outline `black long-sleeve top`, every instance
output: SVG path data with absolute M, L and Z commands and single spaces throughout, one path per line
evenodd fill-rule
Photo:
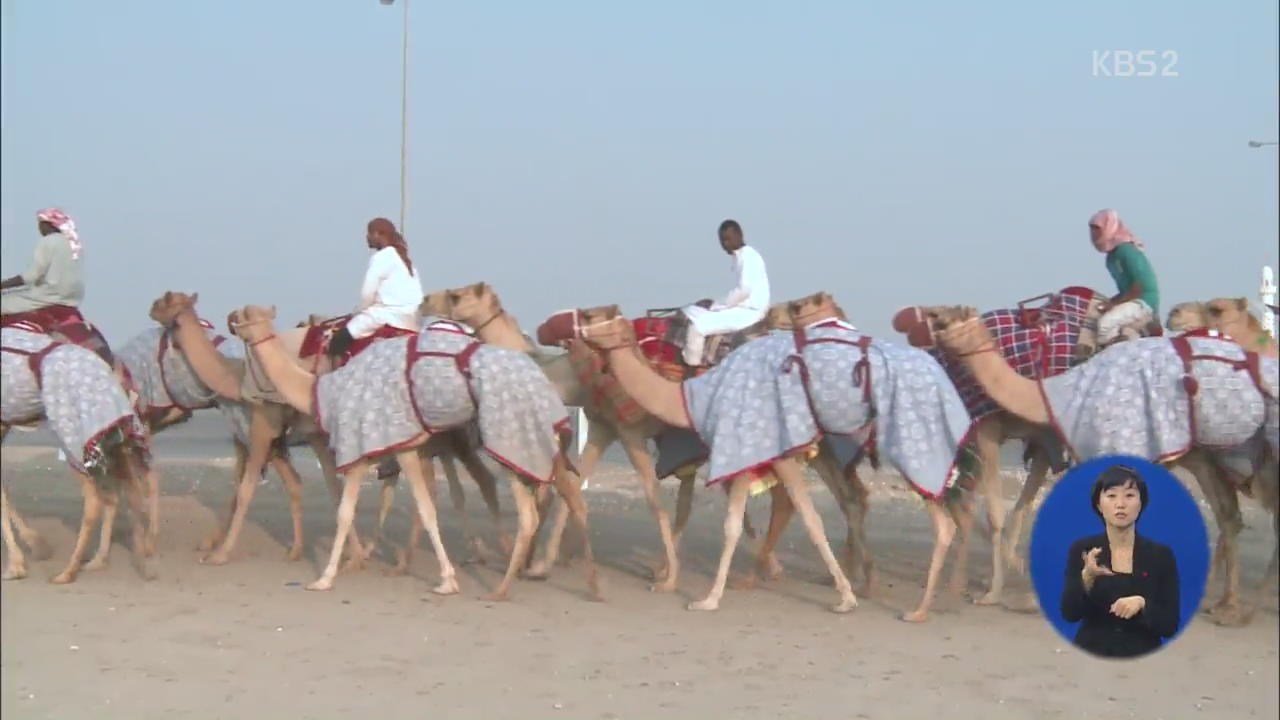
M 1101 566 L 1111 567 L 1111 552 L 1107 536 L 1100 534 L 1076 541 L 1068 552 L 1065 581 L 1061 604 L 1062 617 L 1069 622 L 1082 621 L 1074 641 L 1079 648 L 1104 657 L 1136 657 L 1160 648 L 1162 638 L 1172 637 L 1179 628 L 1179 580 L 1175 556 L 1169 547 L 1141 536 L 1135 536 L 1133 572 L 1096 576 L 1089 592 L 1085 591 L 1081 575 L 1084 565 L 1083 555 L 1093 548 L 1102 547 L 1096 562 Z M 1110 613 L 1111 605 L 1118 599 L 1135 595 L 1145 598 L 1144 608 L 1132 618 L 1122 619 Z

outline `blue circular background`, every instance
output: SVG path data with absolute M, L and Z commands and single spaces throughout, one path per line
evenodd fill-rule
M 1092 508 L 1090 494 L 1098 475 L 1111 465 L 1124 464 L 1136 469 L 1147 485 L 1149 502 L 1137 522 L 1137 534 L 1170 547 L 1176 559 L 1180 590 L 1180 624 L 1174 637 L 1163 640 L 1166 644 L 1182 633 L 1200 606 L 1205 590 L 1210 557 L 1207 529 L 1196 501 L 1180 481 L 1166 468 L 1136 457 L 1115 455 L 1094 459 L 1074 467 L 1059 480 L 1039 509 L 1032 531 L 1029 560 L 1031 577 L 1043 614 L 1068 641 L 1073 641 L 1080 622 L 1068 622 L 1061 616 L 1061 602 L 1068 551 L 1076 540 L 1106 531 L 1102 522 Z

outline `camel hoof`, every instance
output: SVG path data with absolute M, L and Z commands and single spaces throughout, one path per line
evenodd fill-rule
M 487 602 L 505 602 L 509 600 L 509 594 L 505 591 L 500 592 L 494 592 L 481 596 L 480 600 Z
M 50 578 L 49 582 L 53 584 L 68 584 L 74 582 L 77 574 L 75 572 L 65 571 Z
M 334 582 L 332 578 L 322 577 L 304 587 L 306 590 L 313 591 L 327 591 L 332 589 Z
M 408 571 L 408 567 L 407 564 L 398 564 L 398 565 L 388 568 L 383 571 L 383 575 L 389 577 L 397 577 L 406 575 Z
M 95 558 L 83 566 L 83 571 L 99 571 L 107 567 L 108 563 L 107 558 Z
M 157 579 L 159 575 L 158 569 L 156 564 L 153 560 L 143 557 L 139 557 L 136 567 L 140 575 L 144 581 L 151 581 Z
M 1230 627 L 1238 627 L 1248 624 L 1250 617 L 1236 602 L 1229 605 L 1219 605 L 1213 608 L 1210 612 L 1210 616 L 1213 622 L 1221 626 Z
M 3 574 L 0 574 L 0 579 L 5 581 L 23 579 L 28 575 L 25 566 L 11 565 L 4 570 Z
M 758 578 L 754 573 L 750 575 L 731 577 L 728 582 L 728 588 L 736 590 L 752 590 L 757 586 Z
M 766 582 L 773 582 L 779 580 L 782 576 L 784 572 L 783 566 L 775 557 L 771 556 L 765 563 L 765 567 L 763 572 L 763 576 Z
M 225 565 L 229 560 L 227 553 L 223 553 L 213 552 L 202 557 L 199 562 L 204 565 L 217 566 Z
M 857 606 L 857 598 L 851 595 L 849 597 L 845 598 L 838 604 L 831 607 L 831 611 L 838 614 L 844 614 L 853 611 Z
M 927 611 L 918 610 L 901 615 L 901 619 L 906 622 L 913 623 L 924 623 L 928 621 L 929 617 Z
M 687 610 L 696 611 L 713 611 L 718 609 L 718 600 L 708 598 L 703 600 L 689 603 L 687 606 Z
M 24 538 L 31 551 L 32 558 L 37 561 L 43 561 L 51 558 L 53 554 L 52 547 L 40 535 L 33 538 Z
M 649 588 L 650 592 L 665 593 L 675 592 L 676 586 L 675 578 L 671 577 L 660 582 L 652 583 Z
M 450 595 L 459 593 L 459 587 L 455 577 L 450 577 L 441 581 L 436 587 L 432 588 L 432 593 L 439 595 Z
M 286 558 L 287 561 L 293 562 L 301 560 L 303 556 L 303 548 L 301 544 L 296 544 L 287 551 Z
M 1002 604 L 1002 593 L 993 592 L 989 592 L 981 597 L 974 600 L 974 605 L 985 606 L 994 606 Z
M 145 540 L 143 546 L 143 554 L 148 557 L 156 556 L 158 547 L 158 540 L 156 537 L 149 535 Z
M 365 567 L 365 558 L 362 553 L 356 553 L 346 559 L 339 568 L 344 572 L 355 572 L 362 571 Z
M 220 536 L 211 536 L 201 541 L 196 548 L 197 551 L 207 553 L 215 549 L 222 539 Z
M 548 579 L 549 574 L 549 567 L 545 560 L 538 560 L 521 574 L 524 579 L 540 581 Z

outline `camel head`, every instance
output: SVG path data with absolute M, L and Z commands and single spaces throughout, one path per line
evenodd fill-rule
M 607 350 L 634 344 L 636 340 L 632 323 L 622 315 L 618 304 L 581 310 L 577 312 L 576 332 L 579 337 L 597 350 Z
M 422 317 L 436 317 L 452 319 L 452 312 L 448 298 L 448 292 L 444 290 L 440 290 L 425 295 L 423 300 L 419 307 L 419 315 Z
M 1172 307 L 1167 315 L 1166 326 L 1169 330 L 1176 332 L 1184 332 L 1208 327 L 1208 319 L 1205 304 L 1200 302 L 1183 302 Z
M 152 303 L 149 313 L 149 317 L 164 327 L 170 327 L 176 320 L 178 316 L 185 312 L 194 312 L 194 308 L 198 298 L 198 293 L 189 294 L 173 291 L 168 291 Z
M 459 288 L 446 290 L 447 300 L 451 319 L 465 323 L 478 330 L 485 326 L 504 313 L 500 300 L 490 286 L 484 282 L 479 282 Z
M 936 332 L 947 325 L 955 322 L 962 317 L 967 308 L 960 306 L 910 306 L 899 311 L 893 316 L 892 325 L 895 330 L 906 335 L 909 346 L 925 349 L 933 348 L 937 344 L 935 340 Z
M 787 303 L 787 309 L 793 326 L 805 327 L 821 321 L 835 318 L 844 319 L 844 314 L 829 293 L 822 291 Z
M 793 328 L 793 324 L 790 309 L 791 302 L 784 302 L 775 304 L 769 308 L 763 321 L 766 330 L 789 330 Z
M 276 306 L 265 307 L 249 305 L 239 310 L 233 311 L 228 318 L 228 326 L 233 334 L 251 344 L 266 339 L 273 334 L 273 322 L 276 316 Z
M 928 322 L 939 344 L 949 353 L 956 356 L 963 356 L 985 351 L 992 348 L 993 341 L 977 310 L 967 306 L 943 306 L 928 309 L 927 314 Z
M 1249 310 L 1248 298 L 1242 297 L 1236 298 L 1216 298 L 1204 303 L 1208 328 L 1229 333 L 1234 329 L 1236 335 L 1241 334 L 1241 329 L 1253 332 L 1263 332 L 1262 324 Z

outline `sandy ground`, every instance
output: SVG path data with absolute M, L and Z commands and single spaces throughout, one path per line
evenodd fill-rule
M 360 572 L 340 575 L 331 593 L 306 593 L 333 536 L 331 506 L 313 461 L 298 463 L 304 474 L 308 555 L 296 564 L 284 560 L 290 534 L 287 501 L 274 475 L 261 487 L 230 565 L 201 567 L 193 549 L 230 496 L 225 462 L 165 461 L 160 579 L 143 584 L 122 545 L 107 568 L 65 587 L 45 583 L 67 559 L 81 507 L 71 476 L 46 452 L 11 446 L 4 451 L 4 471 L 15 503 L 55 547 L 53 560 L 29 563 L 29 578 L 3 584 L 2 713 L 7 718 L 324 718 L 371 716 L 382 718 L 705 718 L 709 717 L 970 718 L 1276 718 L 1279 629 L 1274 590 L 1249 628 L 1232 630 L 1198 620 L 1168 650 L 1132 664 L 1098 661 L 1076 651 L 1037 614 L 950 601 L 925 626 L 902 623 L 897 616 L 919 598 L 932 535 L 920 502 L 878 481 L 869 519 L 884 589 L 846 616 L 824 609 L 836 597 L 797 520 L 781 543 L 785 578 L 749 591 L 728 591 L 718 613 L 689 612 L 683 606 L 707 591 L 720 545 L 723 493 L 700 490 L 683 548 L 684 570 L 676 595 L 651 594 L 644 577 L 660 546 L 650 515 L 628 473 L 617 467 L 593 477 L 588 500 L 607 603 L 588 601 L 581 566 L 558 567 L 548 582 L 519 581 L 509 604 L 478 600 L 500 577 L 493 565 L 461 567 L 462 594 L 442 599 L 428 593 L 437 569 L 430 549 L 419 551 L 409 577 L 384 577 L 385 559 Z M 1256 582 L 1270 550 L 1267 519 L 1250 506 L 1244 540 L 1247 582 Z M 989 543 L 976 537 L 971 554 L 971 589 L 978 590 L 989 572 Z M 462 554 L 458 516 L 447 507 L 441 511 L 446 543 L 455 558 Z M 401 488 L 390 527 L 397 541 L 408 528 L 409 492 Z M 824 490 L 814 488 L 830 537 L 840 537 L 840 519 Z M 362 493 L 358 521 L 365 529 L 375 517 L 377 491 L 371 484 Z M 751 500 L 749 511 L 758 528 L 767 521 L 767 496 Z M 756 546 L 743 538 L 734 570 L 746 569 Z M 469 486 L 467 514 L 483 523 L 482 504 Z M 1025 599 L 1030 585 L 1019 579 L 1011 589 Z M 121 521 L 115 537 L 127 544 L 128 522 Z M 507 523 L 513 524 L 510 498 L 503 494 Z

